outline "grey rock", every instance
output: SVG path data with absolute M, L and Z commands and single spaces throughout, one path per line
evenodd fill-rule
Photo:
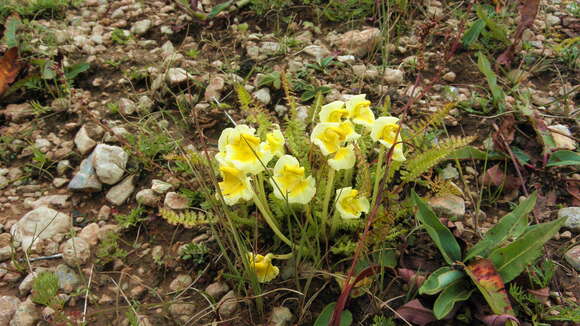
M 129 296 L 134 299 L 136 299 L 140 298 L 144 295 L 147 290 L 144 286 L 140 285 L 138 285 L 134 287 L 129 291 Z
M 187 303 L 175 303 L 170 305 L 169 310 L 169 311 L 173 318 L 175 318 L 183 322 L 185 322 L 198 311 L 198 309 L 195 304 Z
M 564 224 L 565 227 L 574 231 L 575 232 L 580 232 L 580 207 L 565 207 L 567 208 L 563 208 L 558 211 L 558 218 L 566 218 L 566 220 Z
M 206 287 L 205 292 L 216 300 L 218 300 L 226 294 L 230 289 L 229 285 L 227 283 L 221 282 L 215 282 L 210 284 Z
M 181 84 L 185 82 L 190 78 L 190 74 L 187 73 L 187 71 L 181 68 L 170 68 L 167 72 L 166 76 L 166 80 L 168 84 L 173 85 L 173 86 Z
M 4 189 L 10 182 L 10 181 L 7 177 L 0 175 L 0 189 Z
M 144 189 L 139 191 L 136 195 L 136 199 L 137 203 L 147 206 L 152 207 L 156 207 L 160 200 L 159 196 L 156 192 L 151 189 Z
M 169 288 L 173 291 L 180 291 L 185 289 L 193 282 L 193 278 L 190 275 L 186 274 L 180 274 L 171 282 Z
M 560 18 L 559 17 L 552 14 L 547 14 L 546 17 L 546 22 L 551 26 L 555 26 L 560 24 L 561 22 Z
M 139 98 L 138 104 L 138 108 L 141 113 L 145 114 L 150 113 L 155 103 L 149 97 L 144 95 Z
M 12 249 L 10 246 L 0 247 L 0 262 L 6 261 L 12 257 Z
M 166 195 L 164 202 L 164 206 L 171 209 L 180 210 L 185 209 L 189 207 L 189 200 L 185 197 L 175 192 L 168 192 Z
M 162 259 L 164 255 L 164 251 L 163 246 L 159 245 L 153 247 L 151 253 L 151 254 L 153 261 L 157 262 L 161 262 Z
M 342 56 L 337 56 L 337 60 L 340 62 L 351 64 L 353 64 L 355 62 L 356 58 L 352 55 L 344 55 Z
M 403 82 L 404 80 L 404 74 L 402 70 L 396 69 L 386 68 L 383 75 L 383 80 L 388 83 L 391 84 L 399 84 Z
M 174 187 L 169 183 L 157 179 L 153 179 L 151 189 L 154 191 L 159 194 L 164 194 L 166 193 Z
M 292 325 L 292 322 L 294 318 L 289 308 L 282 306 L 278 306 L 280 307 L 274 307 L 272 310 L 269 323 L 268 322 L 268 326 L 287 326 Z
M 575 270 L 580 272 L 580 245 L 576 245 L 576 246 L 567 251 L 564 257 L 567 262 L 572 266 L 576 269 Z
M 447 180 L 450 179 L 455 179 L 459 177 L 459 173 L 457 169 L 451 164 L 448 164 L 440 173 L 440 177 Z
M 429 203 L 436 212 L 442 215 L 456 217 L 462 217 L 465 213 L 465 202 L 463 198 L 450 194 L 445 196 L 430 198 Z
M 225 81 L 223 77 L 219 76 L 215 76 L 215 77 L 211 79 L 208 86 L 205 91 L 204 97 L 206 101 L 210 101 L 214 98 L 219 99 L 221 95 L 221 93 L 225 86 Z
M 12 318 L 18 307 L 21 303 L 17 297 L 13 296 L 0 296 L 0 326 L 8 326 Z
M 93 164 L 94 152 L 89 157 L 81 162 L 79 171 L 68 184 L 68 189 L 74 191 L 97 192 L 102 189 L 102 184 L 98 178 Z M 58 163 L 60 164 L 62 161 Z
M 446 81 L 451 82 L 455 81 L 456 77 L 456 74 L 454 72 L 450 71 L 451 72 L 448 72 L 442 76 L 442 79 Z
M 21 122 L 29 118 L 34 117 L 34 111 L 29 103 L 23 103 L 21 104 L 11 104 L 7 105 L 6 109 L 1 111 L 0 112 L 4 114 L 7 119 L 11 121 L 16 123 Z
M 79 237 L 75 237 L 68 240 L 61 246 L 61 250 L 63 257 L 64 262 L 68 265 L 75 268 L 87 262 L 90 257 L 91 253 L 90 248 L 90 244 L 83 238 Z
M 36 324 L 40 319 L 40 314 L 37 309 L 34 303 L 28 298 L 26 301 L 20 304 L 17 308 L 9 325 L 12 326 L 32 326 Z
M 114 205 L 118 206 L 123 204 L 131 195 L 135 189 L 135 182 L 136 176 L 132 175 L 126 178 L 121 182 L 113 187 L 107 192 L 106 197 L 107 201 Z
M 318 45 L 311 45 L 304 47 L 303 52 L 319 60 L 323 58 L 328 57 L 332 54 L 331 53 L 326 47 Z
M 218 312 L 222 318 L 227 318 L 232 316 L 238 311 L 240 307 L 239 298 L 235 295 L 234 290 L 230 291 L 220 300 Z
M 267 55 L 271 55 L 276 54 L 279 50 L 280 52 L 280 44 L 276 42 L 263 42 L 260 49 L 260 52 Z
M 19 289 L 19 293 L 22 297 L 23 296 L 27 295 L 31 290 L 33 286 L 34 281 L 38 275 L 39 275 L 44 272 L 48 271 L 48 269 L 43 267 L 37 267 L 33 272 L 28 274 L 21 282 L 18 288 Z
M 81 284 L 81 280 L 75 271 L 75 270 L 65 264 L 59 264 L 55 270 L 55 274 L 58 278 L 59 288 L 68 293 L 73 291 Z
M 70 195 L 66 194 L 68 195 L 50 195 L 41 197 L 35 201 L 28 203 L 29 207 L 34 209 L 39 207 L 44 206 L 50 207 L 51 206 L 63 208 L 68 206 L 69 204 L 68 200 L 70 196 Z
M 98 235 L 100 230 L 100 226 L 96 223 L 90 223 L 84 227 L 78 235 L 79 238 L 83 239 L 91 246 L 95 246 L 98 242 Z
M 121 98 L 118 102 L 119 113 L 123 115 L 130 115 L 134 113 L 137 109 L 137 106 L 134 101 L 131 100 L 126 98 Z
M 148 32 L 152 25 L 152 21 L 148 19 L 144 19 L 133 24 L 131 28 L 131 33 L 132 33 L 136 35 L 142 35 Z
M 84 155 L 90 151 L 96 146 L 97 142 L 91 138 L 90 138 L 89 134 L 85 125 L 83 125 L 76 134 L 74 140 L 74 142 L 76 146 L 80 153 Z
M 37 241 L 41 241 L 45 239 L 49 239 L 57 235 L 62 235 L 68 232 L 72 226 L 72 220 L 70 216 L 47 207 L 40 207 L 27 213 L 16 223 L 11 227 L 11 233 L 16 241 L 21 242 L 21 246 L 23 250 L 27 250 L 32 244 L 34 238 Z
M 69 181 L 70 180 L 66 178 L 62 178 L 59 177 L 55 178 L 54 177 L 52 184 L 55 188 L 60 188 L 67 184 Z
M 253 96 L 259 101 L 265 105 L 269 104 L 271 100 L 271 96 L 269 88 L 264 87 L 253 93 Z
M 361 57 L 373 51 L 374 49 L 379 43 L 381 39 L 381 31 L 377 28 L 368 28 L 362 31 L 356 30 L 350 31 L 343 34 L 338 39 L 337 45 L 342 52 L 355 55 Z
M 69 160 L 62 160 L 57 163 L 57 171 L 58 175 L 63 175 L 65 174 L 67 170 L 72 169 L 72 165 L 71 165 Z
M 560 125 L 554 125 L 549 127 L 550 130 L 552 130 L 551 133 L 557 148 L 562 149 L 571 150 L 575 150 L 576 146 L 576 141 L 572 138 L 572 134 L 567 126 L 559 124 Z
M 102 144 L 98 144 L 93 153 L 93 162 L 96 174 L 100 181 L 106 184 L 112 185 L 118 182 L 123 176 L 128 159 L 128 155 L 121 147 Z

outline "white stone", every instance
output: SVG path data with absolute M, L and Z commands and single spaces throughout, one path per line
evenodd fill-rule
M 123 204 L 131 195 L 135 189 L 135 181 L 136 175 L 131 175 L 126 178 L 121 182 L 113 187 L 107 192 L 106 197 L 107 201 L 114 205 L 119 206 Z
M 387 83 L 392 84 L 399 84 L 403 82 L 404 80 L 404 74 L 402 70 L 396 69 L 386 68 L 383 75 L 383 78 Z
M 93 163 L 96 174 L 101 182 L 112 185 L 118 182 L 123 176 L 128 159 L 128 155 L 121 147 L 102 144 L 98 144 L 93 153 Z
M 185 197 L 175 192 L 168 192 L 165 198 L 164 203 L 165 207 L 176 210 L 185 209 L 189 207 L 188 204 L 188 199 Z
M 74 268 L 75 268 L 87 262 L 90 257 L 90 247 L 89 243 L 80 237 L 75 237 L 68 240 L 61 246 L 60 250 L 63 255 L 63 259 L 66 264 Z
M 144 189 L 139 191 L 136 195 L 136 199 L 137 203 L 147 206 L 152 207 L 156 207 L 160 200 L 160 198 L 154 190 L 150 189 Z
M 271 100 L 271 97 L 269 88 L 262 88 L 257 91 L 253 93 L 253 96 L 259 101 L 265 105 L 269 104 Z
M 318 45 L 311 45 L 304 47 L 303 51 L 307 54 L 314 57 L 318 60 L 322 59 L 323 58 L 328 57 L 332 54 L 331 53 L 326 47 Z
M 17 308 L 21 303 L 17 297 L 13 296 L 0 296 L 0 326 L 8 326 Z
M 576 147 L 576 141 L 572 137 L 573 137 L 568 127 L 564 125 L 554 125 L 549 127 L 551 130 L 551 134 L 553 138 L 556 145 L 556 148 L 561 149 L 574 150 Z
M 98 242 L 98 236 L 100 229 L 99 225 L 96 223 L 90 223 L 82 229 L 80 233 L 78 235 L 79 238 L 83 239 L 91 246 L 95 246 Z
M 576 232 L 580 232 L 580 207 L 565 207 L 567 208 L 563 208 L 558 211 L 558 218 L 566 218 L 566 222 L 564 224 L 565 227 L 572 230 Z
M 88 133 L 86 128 L 84 124 L 79 130 L 75 136 L 74 141 L 75 144 L 80 153 L 84 155 L 90 151 L 96 146 L 97 142 L 91 138 L 88 134 Z
M 133 24 L 131 28 L 131 32 L 136 35 L 142 35 L 148 32 L 152 25 L 152 21 L 148 19 L 144 19 Z
M 72 226 L 72 220 L 70 216 L 47 207 L 40 207 L 27 213 L 16 223 L 11 227 L 11 232 L 15 240 L 21 242 L 21 246 L 23 250 L 27 250 L 33 243 L 33 239 L 38 242 L 45 239 L 49 239 L 58 234 L 62 235 L 68 232 Z
M 171 184 L 161 180 L 157 179 L 153 179 L 151 189 L 157 193 L 160 194 L 164 194 L 166 193 L 174 187 Z
M 170 68 L 167 72 L 166 78 L 167 82 L 171 85 L 177 85 L 183 83 L 188 80 L 190 76 L 187 72 L 187 71 L 181 68 Z

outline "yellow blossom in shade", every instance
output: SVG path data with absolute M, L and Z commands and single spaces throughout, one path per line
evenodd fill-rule
M 266 141 L 262 143 L 262 150 L 269 153 L 273 156 L 282 157 L 285 153 L 285 140 L 282 133 L 279 129 L 275 129 L 275 130 L 267 134 L 266 135 Z
M 348 113 L 348 118 L 352 120 L 354 123 L 363 125 L 369 127 L 371 127 L 375 120 L 374 114 L 370 108 L 371 102 L 366 99 L 366 94 L 362 94 L 353 96 L 350 100 L 346 102 L 346 109 Z
M 377 141 L 384 145 L 388 150 L 396 143 L 395 148 L 393 152 L 393 160 L 398 161 L 404 161 L 405 159 L 403 152 L 403 144 L 401 143 L 402 139 L 400 132 L 399 119 L 394 117 L 379 117 L 372 126 L 371 131 L 371 138 L 375 141 Z
M 349 121 L 345 121 L 340 123 L 327 123 L 323 122 L 316 125 L 311 134 L 311 142 L 319 147 L 323 155 L 326 156 L 339 150 L 344 142 L 357 139 L 361 136 L 355 132 L 353 124 Z
M 345 107 L 345 103 L 341 101 L 335 101 L 325 105 L 323 105 L 319 114 L 320 122 L 328 122 L 337 123 L 341 122 L 348 117 L 348 113 Z
M 299 162 L 296 158 L 290 155 L 283 155 L 277 162 L 274 168 L 272 179 L 270 181 L 274 190 L 274 195 L 279 199 L 285 200 L 287 199 L 289 203 L 307 204 L 312 198 L 316 192 L 315 179 L 311 176 L 305 177 L 305 171 L 304 167 L 300 167 Z
M 278 276 L 279 272 L 279 268 L 273 265 L 272 262 L 273 255 L 270 253 L 265 256 L 258 254 L 248 253 L 248 259 L 250 267 L 256 275 L 257 278 L 260 283 L 264 283 L 269 282 Z
M 228 128 L 224 129 L 218 141 L 218 148 L 220 152 L 215 156 L 220 164 L 230 164 L 242 171 L 252 174 L 256 174 L 261 172 L 266 164 L 272 159 L 273 155 L 269 152 L 264 150 L 259 137 L 255 136 L 255 129 L 251 128 L 246 125 L 238 125 L 234 128 Z
M 355 219 L 360 217 L 362 213 L 368 213 L 370 206 L 368 199 L 362 196 L 360 196 L 358 190 L 352 189 L 352 187 L 347 187 L 336 190 L 336 208 L 339 213 L 343 219 Z
M 335 170 L 349 169 L 353 168 L 356 160 L 354 151 L 354 147 L 351 143 L 345 147 L 339 148 L 334 154 L 333 158 L 328 160 L 328 164 Z
M 253 193 L 249 179 L 244 172 L 231 165 L 223 165 L 219 167 L 219 171 L 222 177 L 223 181 L 219 182 L 218 184 L 223 197 L 226 204 L 231 206 L 236 204 L 241 200 L 251 200 L 253 197 Z

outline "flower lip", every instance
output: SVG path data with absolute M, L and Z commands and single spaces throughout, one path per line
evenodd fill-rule
M 249 252 L 247 255 L 250 267 L 256 275 L 258 282 L 263 283 L 269 282 L 278 276 L 279 272 L 279 268 L 272 264 L 273 255 L 270 253 L 265 256 Z
M 368 199 L 364 197 L 359 194 L 358 190 L 352 189 L 352 187 L 344 187 L 346 188 L 337 189 L 336 194 L 336 208 L 339 213 L 343 219 L 356 219 L 360 217 L 364 213 L 369 213 L 370 205 Z
M 305 177 L 305 171 L 304 167 L 300 167 L 298 160 L 294 157 L 290 155 L 283 155 L 277 162 L 274 168 L 273 175 L 270 181 L 274 190 L 274 195 L 279 199 L 285 200 L 287 199 L 289 203 L 307 204 L 312 198 L 316 192 L 315 179 L 311 176 Z
M 402 137 L 400 131 L 399 119 L 395 117 L 381 117 L 376 119 L 372 126 L 371 131 L 371 138 L 375 141 L 379 142 L 388 149 L 390 149 L 396 143 L 393 153 L 393 159 L 397 161 L 404 161 L 405 159 L 403 151 Z
M 367 127 L 371 127 L 375 120 L 375 116 L 370 107 L 372 103 L 368 100 L 366 100 L 366 94 L 354 95 L 346 104 L 345 104 L 349 119 L 351 119 L 354 123 L 363 125 Z
M 339 150 L 339 149 L 344 142 L 350 141 L 358 139 L 360 135 L 356 133 L 354 127 L 350 121 L 346 121 L 339 123 L 333 123 L 323 122 L 316 125 L 311 134 L 311 142 L 319 147 L 324 156 L 334 153 Z
M 354 151 L 354 147 L 351 143 L 345 147 L 339 148 L 334 154 L 333 158 L 328 160 L 328 164 L 335 170 L 340 170 L 345 169 L 345 170 L 353 168 L 356 160 L 356 157 Z
M 252 189 L 250 185 L 249 179 L 244 172 L 239 170 L 231 165 L 223 165 L 219 167 L 220 174 L 222 175 L 223 181 L 218 183 L 222 195 L 226 204 L 231 206 L 237 204 L 239 201 L 252 199 L 253 195 Z
M 348 113 L 345 107 L 345 103 L 341 101 L 335 101 L 322 106 L 319 116 L 320 122 L 324 122 L 337 123 L 341 122 L 348 117 Z
M 272 158 L 274 154 L 268 151 L 265 151 L 259 137 L 255 136 L 255 129 L 251 128 L 246 125 L 238 125 L 234 128 L 228 128 L 224 129 L 218 141 L 218 148 L 220 152 L 216 155 L 216 159 L 222 164 L 230 164 L 238 169 L 247 173 L 254 174 L 260 173 Z

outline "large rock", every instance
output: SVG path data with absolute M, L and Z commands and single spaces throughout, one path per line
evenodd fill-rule
M 102 184 L 98 178 L 93 164 L 94 152 L 86 159 L 81 162 L 79 171 L 73 178 L 69 183 L 68 189 L 75 191 L 96 192 L 100 191 L 102 188 Z
M 91 246 L 95 246 L 98 242 L 98 235 L 100 230 L 100 226 L 96 223 L 90 223 L 82 229 L 78 236 L 79 238 L 83 239 Z
M 24 296 L 27 295 L 31 290 L 33 286 L 34 281 L 37 277 L 39 275 L 44 272 L 48 271 L 48 269 L 43 267 L 39 267 L 34 270 L 34 272 L 28 274 L 20 283 L 19 287 L 18 287 L 20 296 Z
M 79 130 L 75 136 L 74 141 L 75 144 L 80 153 L 84 155 L 90 151 L 96 146 L 97 142 L 90 137 L 86 127 L 84 124 Z
M 580 207 L 565 207 L 567 208 L 563 208 L 558 211 L 558 218 L 566 218 L 566 221 L 564 225 L 567 228 L 572 230 L 576 232 L 580 232 Z
M 80 237 L 75 237 L 68 240 L 61 246 L 60 250 L 63 256 L 63 259 L 66 264 L 72 267 L 76 268 L 80 265 L 82 265 L 87 262 L 90 257 L 91 253 L 90 248 L 90 244 L 84 239 Z
M 463 198 L 450 194 L 445 196 L 430 198 L 429 203 L 435 211 L 440 214 L 445 216 L 458 217 L 462 217 L 465 213 L 465 202 Z
M 34 111 L 29 103 L 24 103 L 20 104 L 9 104 L 5 110 L 0 111 L 0 113 L 3 113 L 7 119 L 11 121 L 16 123 L 21 122 L 26 119 L 34 116 Z
M 35 325 L 39 321 L 41 316 L 34 303 L 28 298 L 25 302 L 19 304 L 9 325 L 12 326 L 31 326 Z
M 379 43 L 381 39 L 381 31 L 377 28 L 369 28 L 361 31 L 357 30 L 350 31 L 345 33 L 340 37 L 337 44 L 341 51 L 348 54 L 352 54 L 358 56 L 363 56 L 374 50 L 374 49 Z
M 55 274 L 58 278 L 59 288 L 68 293 L 74 291 L 81 283 L 80 278 L 75 271 L 75 270 L 65 264 L 59 264 L 55 270 Z
M 580 272 L 580 245 L 576 245 L 576 246 L 567 251 L 564 257 L 566 261 L 576 269 L 576 271 Z
M 0 296 L 0 326 L 8 326 L 14 314 L 21 302 L 17 297 L 13 296 Z
M 27 213 L 16 223 L 11 227 L 11 232 L 15 240 L 21 242 L 21 246 L 23 250 L 27 250 L 33 244 L 33 240 L 39 242 L 45 239 L 49 239 L 59 234 L 64 234 L 68 232 L 72 226 L 72 220 L 70 216 L 47 207 L 40 207 Z
M 121 182 L 113 187 L 107 192 L 106 197 L 107 200 L 114 205 L 119 206 L 123 204 L 131 195 L 135 189 L 135 182 L 136 176 L 132 175 L 126 178 Z
M 171 209 L 180 210 L 185 209 L 189 207 L 189 200 L 185 197 L 175 192 L 168 192 L 165 198 L 164 202 L 164 206 Z
M 112 185 L 118 182 L 123 176 L 129 156 L 121 147 L 102 144 L 98 144 L 93 153 L 93 163 L 95 170 L 97 176 L 102 183 Z

